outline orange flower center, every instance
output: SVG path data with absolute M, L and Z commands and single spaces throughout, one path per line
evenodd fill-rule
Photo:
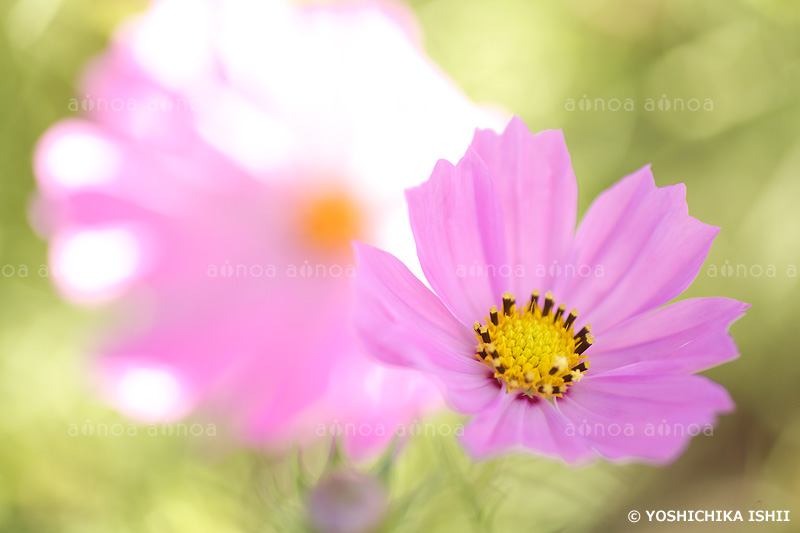
M 320 195 L 312 199 L 302 208 L 300 216 L 300 230 L 302 239 L 313 247 L 327 253 L 347 253 L 350 249 L 350 244 L 353 239 L 360 238 L 364 222 L 362 209 L 351 195 L 343 192 L 333 192 Z

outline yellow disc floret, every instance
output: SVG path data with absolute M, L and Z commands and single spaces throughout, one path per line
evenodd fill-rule
M 518 308 L 514 298 L 507 291 L 504 295 L 501 313 L 493 305 L 484 323 L 476 322 L 474 328 L 479 343 L 476 354 L 478 359 L 494 370 L 496 378 L 505 381 L 508 393 L 519 390 L 530 396 L 537 395 L 548 399 L 555 396 L 559 397 L 589 369 L 589 359 L 584 353 L 594 341 L 588 325 L 576 333 L 572 330 L 578 313 L 574 310 L 564 317 L 565 305 L 561 305 L 555 309 L 553 295 L 547 292 L 543 307 L 538 305 L 539 291 L 534 291 L 528 304 Z

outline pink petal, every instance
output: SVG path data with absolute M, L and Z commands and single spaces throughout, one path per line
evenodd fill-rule
M 221 2 L 217 14 L 220 30 L 216 40 L 218 58 L 227 81 L 257 107 L 289 128 L 288 147 L 294 161 L 312 163 L 311 169 L 335 165 L 341 173 L 360 178 L 360 187 L 383 193 L 393 185 L 405 188 L 422 182 L 439 158 L 454 160 L 462 155 L 477 125 L 489 126 L 506 121 L 470 104 L 458 88 L 419 52 L 418 44 L 408 35 L 408 28 L 396 26 L 397 17 L 381 3 L 358 1 L 296 8 L 287 2 Z M 263 127 L 253 131 L 260 139 L 243 138 L 243 142 L 261 147 L 261 151 L 274 151 L 274 143 L 262 143 Z M 397 146 L 403 146 L 404 156 L 398 156 Z
M 477 459 L 486 458 L 501 453 L 521 449 L 527 402 L 518 400 L 518 396 L 514 394 L 503 394 L 496 396 L 493 402 L 468 423 L 464 431 L 462 442 L 467 451 Z
M 173 402 L 178 405 L 199 403 L 217 391 L 216 399 L 219 400 L 219 384 L 230 380 L 232 375 L 237 374 L 243 361 L 253 357 L 256 352 L 266 353 L 266 341 L 244 341 L 243 329 L 247 329 L 248 325 L 219 320 L 216 324 L 205 323 L 197 326 L 189 335 L 184 327 L 173 325 L 148 332 L 148 336 L 123 343 L 106 354 L 100 364 L 101 385 L 107 390 L 118 391 L 126 375 L 120 368 L 152 369 L 169 368 L 180 384 L 179 395 Z M 284 413 L 295 413 L 314 397 L 296 392 L 294 397 L 285 394 L 280 395 L 281 389 L 288 393 L 292 390 L 285 386 L 287 381 L 276 379 L 277 373 L 274 369 L 263 376 L 260 389 L 281 398 Z M 127 405 L 114 398 L 114 405 L 127 414 L 136 415 L 137 405 Z M 228 354 L 225 359 L 219 358 L 218 353 Z M 267 401 L 261 407 L 269 408 L 271 402 Z
M 608 375 L 583 379 L 558 404 L 560 410 L 570 421 L 570 433 L 574 439 L 585 439 L 597 453 L 611 460 L 640 460 L 661 464 L 672 462 L 684 451 L 692 437 L 706 431 L 710 431 L 717 415 L 729 412 L 733 409 L 733 403 L 724 388 L 701 376 L 669 375 L 644 376 L 640 375 Z
M 583 439 L 570 438 L 566 430 L 568 421 L 552 404 L 539 398 L 529 399 L 521 395 L 506 394 L 490 405 L 469 423 L 465 429 L 462 441 L 466 449 L 476 458 L 483 458 L 506 452 L 532 450 L 553 458 L 561 458 L 571 463 L 585 460 L 593 455 L 591 448 Z
M 193 315 L 162 312 L 153 318 L 158 325 L 147 330 L 146 334 L 137 336 L 106 351 L 100 365 L 102 385 L 108 390 L 118 390 L 119 379 L 125 376 L 116 370 L 127 365 L 139 368 L 170 369 L 180 384 L 180 395 L 173 401 L 177 405 L 196 405 L 226 413 L 225 419 L 247 438 L 260 441 L 275 441 L 287 435 L 297 414 L 322 395 L 334 362 L 341 358 L 341 351 L 355 350 L 354 344 L 346 342 L 346 317 L 337 315 L 336 310 L 347 300 L 321 297 L 315 307 L 296 297 L 296 291 L 287 290 L 284 294 L 274 293 L 269 301 L 214 300 L 215 313 L 202 312 Z M 299 316 L 303 307 L 304 321 L 285 322 L 284 315 Z M 114 401 L 122 411 L 133 414 L 130 407 Z M 314 335 L 309 335 L 308 324 L 314 324 Z
M 553 261 L 561 258 L 573 236 L 576 222 L 577 185 L 563 133 L 559 130 L 547 130 L 533 135 L 520 117 L 513 117 L 503 133 L 499 135 L 491 130 L 477 130 L 471 145 L 484 161 L 499 193 L 504 215 L 510 266 L 514 270 L 519 264 L 524 268 L 525 276 L 515 276 L 519 286 L 515 289 L 517 297 L 523 297 L 537 287 L 543 292 L 551 289 L 552 279 L 550 271 Z
M 196 136 L 185 143 L 186 158 L 176 157 L 172 154 L 155 150 L 130 139 L 119 136 L 98 124 L 76 120 L 67 120 L 51 128 L 37 146 L 35 161 L 37 179 L 42 190 L 51 201 L 70 204 L 66 210 L 74 222 L 88 223 L 92 220 L 101 220 L 140 217 L 142 209 L 154 212 L 185 213 L 195 204 L 206 203 L 212 205 L 222 199 L 233 201 L 241 197 L 250 197 L 256 195 L 269 196 L 269 192 L 251 176 L 247 175 Z M 87 203 L 83 195 L 92 195 L 91 201 Z M 100 195 L 108 197 L 104 203 L 100 201 Z M 167 174 L 173 179 L 163 179 Z
M 474 357 L 476 341 L 472 330 L 459 322 L 436 296 L 415 277 L 402 263 L 389 253 L 357 242 L 358 272 L 356 279 L 356 293 L 357 307 L 354 319 L 356 329 L 369 352 L 385 362 L 431 372 L 443 382 L 451 404 L 461 412 L 475 413 L 498 395 L 499 388 L 489 369 Z
M 689 215 L 685 197 L 685 186 L 681 184 L 660 188 L 656 187 L 649 167 L 644 167 L 601 194 L 590 207 L 583 220 L 562 266 L 565 270 L 556 283 L 554 291 L 557 299 L 580 311 L 579 322 L 593 324 L 595 334 L 599 333 L 634 316 L 661 306 L 684 291 L 696 277 L 719 229 L 702 223 Z M 578 274 L 586 264 L 593 274 L 585 276 Z M 573 271 L 566 270 L 571 264 Z
M 407 191 L 411 224 L 422 269 L 432 288 L 457 318 L 464 324 L 471 324 L 487 315 L 491 306 L 500 304 L 503 291 L 511 289 L 510 278 L 500 277 L 497 269 L 507 263 L 506 248 L 500 199 L 484 163 L 476 153 L 470 149 L 455 167 L 445 160 L 438 161 L 429 180 L 421 185 Z M 485 272 L 473 275 L 476 267 Z
M 325 400 L 332 418 L 346 425 L 346 429 L 350 430 L 343 440 L 343 446 L 349 457 L 357 460 L 370 458 L 381 452 L 398 435 L 409 434 L 407 425 L 422 414 L 442 406 L 442 397 L 436 385 L 429 375 L 415 370 L 387 366 L 370 360 L 360 355 L 357 368 L 351 367 L 332 376 Z M 364 390 L 359 396 L 352 393 L 355 389 Z
M 194 110 L 200 102 L 174 93 L 155 83 L 130 56 L 129 51 L 120 45 L 115 45 L 105 54 L 92 62 L 84 75 L 83 86 L 83 96 L 78 102 L 80 108 L 96 123 L 145 145 L 175 153 L 184 152 L 189 149 L 196 136 L 193 123 L 195 116 Z
M 735 342 L 727 332 L 731 324 L 743 315 L 749 305 L 735 300 L 724 298 L 698 298 L 677 302 L 647 314 L 641 315 L 597 336 L 595 344 L 589 352 L 593 375 L 634 364 L 636 368 L 626 368 L 625 372 L 658 373 L 676 374 L 681 373 L 691 374 L 736 358 L 739 354 Z
M 391 0 L 359 0 L 351 2 L 327 4 L 307 4 L 298 6 L 300 10 L 305 11 L 304 16 L 316 16 L 334 15 L 342 17 L 349 17 L 353 20 L 357 20 L 359 15 L 364 16 L 373 12 L 378 13 L 404 31 L 409 40 L 413 42 L 421 51 L 422 47 L 422 31 L 414 14 L 408 6 Z

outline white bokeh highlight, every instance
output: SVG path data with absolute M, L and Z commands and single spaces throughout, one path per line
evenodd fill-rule
M 83 303 L 103 303 L 120 295 L 134 278 L 142 264 L 143 255 L 140 240 L 129 228 L 106 228 L 73 232 L 58 239 L 52 249 L 50 262 L 53 266 L 56 284 L 69 299 Z
M 213 68 L 214 57 L 208 35 L 212 34 L 213 19 L 207 2 L 197 2 L 193 0 L 174 0 L 155 4 L 137 27 L 136 34 L 131 43 L 133 55 L 149 74 L 169 87 L 178 87 L 186 83 L 191 83 Z
M 57 138 L 49 148 L 45 155 L 45 163 L 48 175 L 57 183 L 67 188 L 75 188 L 101 184 L 111 182 L 117 174 L 121 164 L 121 156 L 117 148 L 110 142 L 93 135 L 80 133 L 73 133 Z
M 132 418 L 146 422 L 157 422 L 174 420 L 180 418 L 183 414 L 182 403 L 182 390 L 179 380 L 170 372 L 161 368 L 135 367 L 124 371 L 121 375 L 114 391 L 114 404 L 119 410 Z

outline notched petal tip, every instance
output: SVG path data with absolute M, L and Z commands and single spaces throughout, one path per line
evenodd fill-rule
M 657 187 L 649 164 L 645 165 L 600 194 L 594 201 L 583 218 L 568 255 L 567 262 L 577 264 L 603 265 L 603 277 L 584 280 L 561 278 L 556 288 L 562 297 L 583 311 L 585 319 L 591 322 L 602 332 L 632 317 L 660 307 L 683 292 L 698 275 L 720 228 L 706 224 L 689 215 L 685 186 L 681 184 Z
M 531 131 L 527 124 L 517 115 L 513 115 L 508 122 L 501 133 L 491 128 L 476 128 L 470 147 L 480 151 L 478 147 L 489 142 L 497 142 L 503 138 L 515 138 L 517 144 L 522 145 L 538 142 L 548 139 L 563 146 L 566 152 L 567 148 L 564 134 L 562 129 L 549 129 L 541 130 L 535 133 Z

